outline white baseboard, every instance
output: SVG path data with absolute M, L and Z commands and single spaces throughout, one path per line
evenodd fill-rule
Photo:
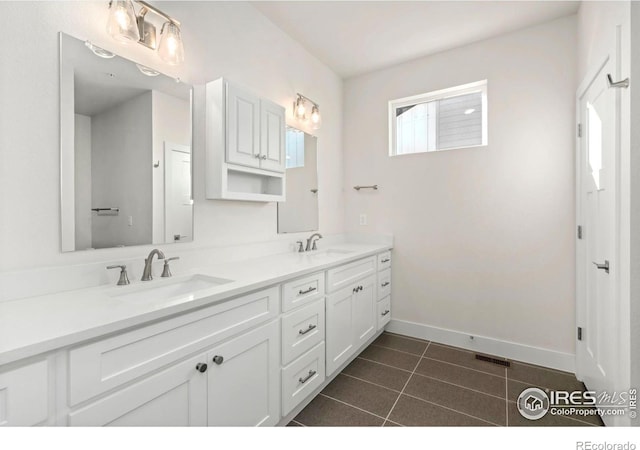
M 402 320 L 392 319 L 386 328 L 387 331 L 444 344 L 514 360 L 564 371 L 575 373 L 575 355 L 496 339 L 492 338 L 474 335 L 472 340 L 468 334 L 460 332 Z

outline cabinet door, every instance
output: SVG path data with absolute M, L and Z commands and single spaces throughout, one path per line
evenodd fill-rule
M 107 396 L 100 400 L 69 414 L 69 424 L 73 426 L 205 426 L 207 415 L 207 377 L 198 364 L 206 362 L 206 354 L 201 354 L 148 377 L 128 387 Z
M 208 425 L 213 426 L 267 426 L 277 424 L 280 418 L 280 399 L 279 354 L 280 350 L 279 333 L 279 321 L 274 321 L 235 338 L 212 349 L 208 356 L 207 362 L 210 366 L 208 373 Z
M 279 105 L 266 100 L 261 100 L 261 145 L 260 149 L 261 159 L 261 168 L 267 170 L 281 172 L 285 172 L 285 109 Z
M 326 375 L 329 376 L 352 355 L 355 349 L 354 344 L 354 310 L 353 305 L 356 294 L 354 285 L 327 296 L 326 301 Z
M 44 360 L 0 373 L 0 426 L 31 426 L 45 423 L 48 417 L 48 399 L 49 395 L 48 386 L 48 362 Z
M 377 288 L 375 276 L 370 276 L 357 283 L 359 289 L 354 298 L 353 305 L 353 316 L 354 344 L 357 349 L 375 334 L 377 326 Z
M 226 159 L 228 163 L 254 167 L 260 167 L 260 99 L 253 95 L 231 84 L 227 84 L 227 134 Z

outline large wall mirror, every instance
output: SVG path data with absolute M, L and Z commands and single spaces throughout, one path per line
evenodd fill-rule
M 62 33 L 60 37 L 61 177 L 61 205 L 62 251 L 71 251 L 188 241 L 193 240 L 193 212 L 191 150 L 192 134 L 192 90 L 190 86 L 134 62 Z
M 318 230 L 319 217 L 318 210 L 318 185 L 317 162 L 317 138 L 302 131 L 288 126 L 286 132 L 286 202 L 278 202 L 278 233 L 288 233 Z

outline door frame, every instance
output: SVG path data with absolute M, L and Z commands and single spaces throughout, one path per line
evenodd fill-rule
M 191 175 L 190 186 L 192 210 L 192 214 L 191 235 L 189 240 L 184 242 L 189 242 L 193 241 L 193 230 L 194 226 L 193 221 L 193 208 L 194 198 L 193 189 L 194 185 L 193 180 L 193 154 L 190 145 L 179 144 L 169 141 L 164 141 L 164 151 L 163 192 L 163 241 L 161 242 L 172 243 L 177 242 L 173 240 L 167 240 L 167 231 L 168 209 L 167 205 L 168 189 L 168 175 L 170 156 L 172 151 L 178 151 L 182 153 L 189 154 L 191 159 Z
M 630 389 L 630 362 L 631 358 L 630 327 L 630 158 L 630 128 L 629 89 L 615 89 L 615 98 L 616 128 L 615 132 L 614 165 L 616 187 L 614 229 L 616 233 L 614 249 L 614 253 L 611 257 L 614 290 L 617 302 L 618 332 L 616 338 L 619 351 L 618 358 L 619 363 L 614 379 L 614 389 L 619 391 Z M 582 116 L 581 101 L 597 75 L 608 62 L 612 60 L 614 73 L 610 74 L 617 80 L 625 77 L 620 74 L 629 72 L 630 49 L 622 47 L 629 41 L 621 24 L 615 29 L 615 45 L 608 54 L 589 70 L 576 92 L 576 128 L 585 122 Z M 576 375 L 581 381 L 584 377 L 583 368 L 579 362 L 578 349 L 582 343 L 577 336 L 577 327 L 584 324 L 584 307 L 586 303 L 586 241 L 578 238 L 576 229 L 576 333 L 575 337 L 576 353 Z M 585 129 L 581 136 L 576 139 L 576 173 L 576 227 L 584 223 L 584 202 L 582 176 L 583 152 Z M 623 424 L 630 419 L 626 417 L 615 417 L 616 424 Z M 588 236 L 589 230 L 582 230 Z

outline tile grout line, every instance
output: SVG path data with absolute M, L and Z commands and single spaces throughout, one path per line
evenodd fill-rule
M 488 424 L 494 426 L 502 426 L 502 425 L 495 423 L 483 418 L 475 416 L 471 414 L 463 412 L 447 406 L 442 405 L 438 403 L 415 396 L 411 394 L 406 394 L 406 393 L 402 395 L 404 395 L 419 401 L 433 405 L 437 407 L 451 411 L 455 413 L 469 417 Z
M 396 400 L 389 411 L 387 415 L 383 424 L 384 427 L 384 425 L 391 415 L 394 409 L 405 390 L 422 359 L 422 358 L 426 353 L 431 344 L 432 343 L 428 342 L 420 358 L 417 362 L 411 374 L 405 383 Z
M 387 349 L 387 350 L 391 350 L 416 357 L 420 357 L 421 354 L 413 353 L 401 350 L 395 348 L 382 345 L 373 343 L 370 346 Z
M 306 425 L 302 424 L 302 423 L 292 419 L 291 422 L 293 422 L 297 424 L 302 427 L 307 427 Z
M 481 391 L 476 389 L 454 383 L 438 378 L 433 377 L 416 372 L 416 370 L 422 360 L 423 359 L 428 359 L 430 358 L 420 358 L 416 366 L 413 371 L 411 371 L 377 361 L 365 358 L 358 356 L 358 360 L 359 359 L 369 362 L 405 372 L 411 374 L 410 377 L 414 375 L 451 385 L 460 388 L 499 399 L 504 399 L 497 395 L 486 392 Z M 370 383 L 382 387 L 384 387 L 395 392 L 399 392 L 399 391 L 374 383 Z M 363 381 L 367 381 L 351 375 L 344 373 L 343 374 Z M 487 375 L 491 375 L 497 378 L 503 378 L 497 375 L 487 374 L 483 372 L 479 372 Z
M 386 331 L 382 334 L 391 335 L 389 336 L 399 337 L 399 338 L 418 342 L 423 343 L 429 344 L 432 342 L 428 340 L 425 340 L 404 335 Z
M 425 359 L 438 362 L 448 364 L 457 367 L 488 375 L 494 376 L 495 377 L 502 378 L 502 375 L 499 375 L 481 370 L 454 363 L 447 361 L 435 358 L 427 357 L 425 356 L 421 358 Z
M 359 407 L 338 399 L 328 395 L 321 392 L 318 394 L 320 395 L 335 401 L 363 412 L 376 417 L 380 419 L 383 419 L 383 424 L 380 426 L 383 426 L 386 421 L 387 420 L 383 417 L 372 412 L 371 412 Z
M 508 374 L 507 367 L 504 368 L 505 374 L 505 408 L 506 426 L 509 427 L 509 407 L 508 380 Z

